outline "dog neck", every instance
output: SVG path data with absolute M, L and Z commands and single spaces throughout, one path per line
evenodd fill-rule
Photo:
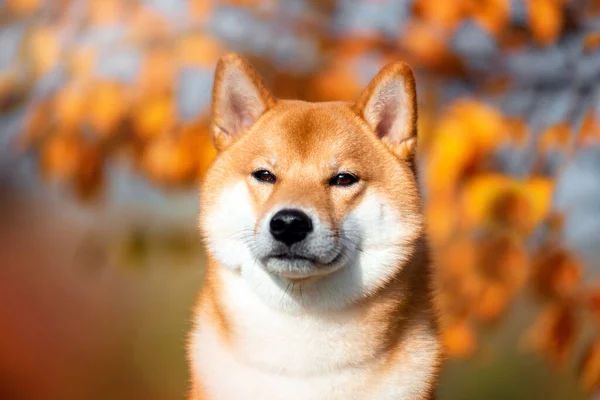
M 409 348 L 411 353 L 424 354 L 416 359 L 431 360 L 426 354 L 437 356 L 437 330 L 432 309 L 429 262 L 426 251 L 420 251 L 390 282 L 371 297 L 341 310 L 331 311 L 303 311 L 295 313 L 286 313 L 264 303 L 245 282 L 238 272 L 220 266 L 216 261 L 209 259 L 205 284 L 199 301 L 197 334 L 203 329 L 210 330 L 223 349 L 233 354 L 242 363 L 264 371 L 272 371 L 279 374 L 304 375 L 321 374 L 343 369 L 394 360 Z

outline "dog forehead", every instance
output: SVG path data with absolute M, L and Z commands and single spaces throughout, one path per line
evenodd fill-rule
M 361 138 L 361 132 L 364 128 L 361 124 L 359 119 L 345 103 L 310 103 L 298 101 L 284 101 L 275 107 L 256 129 L 257 133 L 262 136 L 266 144 L 269 140 L 278 148 L 293 149 L 295 154 L 304 156 L 317 153 L 347 144 L 356 144 Z

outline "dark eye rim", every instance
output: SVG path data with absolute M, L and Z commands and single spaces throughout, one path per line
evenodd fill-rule
M 254 178 L 260 182 L 266 183 L 273 184 L 277 181 L 276 177 L 272 172 L 265 169 L 260 169 L 253 171 L 251 174 Z
M 359 182 L 360 178 L 353 174 L 348 172 L 343 172 L 337 174 L 331 178 L 330 177 L 329 184 L 331 186 L 338 186 L 345 187 L 353 185 Z M 343 177 L 344 178 L 350 178 L 350 182 L 346 183 L 340 183 L 340 179 Z

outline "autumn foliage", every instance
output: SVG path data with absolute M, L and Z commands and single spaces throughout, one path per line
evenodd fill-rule
M 584 1 L 577 7 L 565 0 L 525 0 L 522 20 L 516 24 L 509 0 L 453 1 L 415 0 L 396 38 L 368 29 L 335 35 L 330 31 L 337 12 L 330 2 L 306 2 L 311 12 L 289 18 L 289 31 L 313 44 L 313 56 L 317 61 L 304 70 L 294 68 L 293 52 L 289 64 L 275 60 L 274 51 L 246 51 L 278 96 L 318 100 L 353 100 L 378 67 L 393 59 L 403 58 L 416 68 L 420 92 L 420 164 L 429 234 L 437 264 L 445 348 L 450 357 L 469 357 L 479 351 L 478 328 L 499 323 L 519 298 L 526 297 L 542 310 L 523 337 L 524 343 L 558 367 L 577 357 L 582 387 L 590 391 L 600 387 L 600 290 L 584 280 L 585 266 L 564 244 L 561 235 L 564 217 L 551 208 L 557 177 L 579 149 L 600 145 L 600 116 L 591 109 L 582 109 L 578 125 L 565 118 L 541 127 L 534 125 L 527 114 L 506 113 L 496 100 L 519 87 L 518 71 L 509 69 L 489 74 L 469 64 L 470 58 L 461 54 L 451 42 L 467 20 L 484 36 L 493 41 L 498 59 L 520 52 L 550 51 L 570 32 L 585 32 L 588 20 L 600 17 L 600 2 Z M 103 194 L 109 166 L 128 163 L 148 179 L 167 189 L 192 186 L 207 168 L 214 155 L 207 133 L 209 109 L 207 101 L 190 116 L 181 117 L 181 72 L 188 69 L 210 76 L 218 57 L 231 47 L 227 39 L 210 33 L 209 26 L 219 6 L 235 7 L 251 14 L 260 21 L 272 21 L 283 12 L 275 3 L 261 0 L 214 2 L 191 0 L 186 3 L 184 29 L 173 25 L 173 20 L 140 1 L 88 0 L 74 24 L 72 1 L 7 0 L 0 16 L 3 21 L 34 20 L 11 67 L 0 75 L 0 112 L 26 107 L 25 120 L 17 141 L 20 150 L 37 155 L 40 173 L 48 180 L 61 182 L 82 200 L 92 200 Z M 116 25 L 124 27 L 115 46 L 137 50 L 139 70 L 127 80 L 98 75 L 96 65 L 113 53 L 102 53 L 93 41 L 71 41 L 64 38 Z M 504 169 L 501 154 L 526 152 L 529 167 L 517 174 Z M 42 93 L 35 86 L 59 66 L 66 77 L 62 85 Z M 585 321 L 595 321 L 595 335 L 583 352 L 574 350 Z M 600 32 L 582 33 L 582 54 L 595 54 L 600 47 Z M 455 81 L 467 82 L 469 90 L 448 98 L 443 89 Z M 555 156 L 562 161 L 556 169 L 549 162 Z M 200 88 L 209 96 L 210 84 Z

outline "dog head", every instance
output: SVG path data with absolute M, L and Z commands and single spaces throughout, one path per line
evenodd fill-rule
M 377 75 L 355 103 L 314 103 L 275 99 L 249 64 L 236 54 L 223 56 L 217 67 L 213 95 L 212 139 L 219 154 L 205 177 L 201 193 L 201 228 L 210 256 L 223 267 L 236 271 L 258 295 L 271 305 L 287 310 L 310 309 L 339 309 L 371 295 L 396 276 L 411 258 L 422 231 L 420 200 L 414 170 L 417 120 L 415 82 L 409 67 L 401 63 L 390 64 Z

